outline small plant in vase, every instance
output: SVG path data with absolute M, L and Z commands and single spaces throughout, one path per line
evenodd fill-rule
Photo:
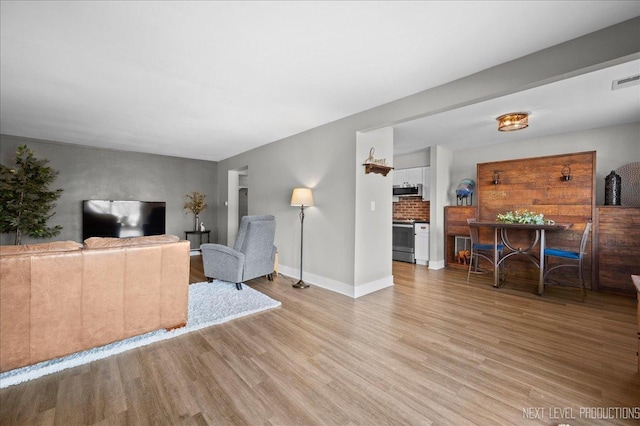
M 193 214 L 194 216 L 194 231 L 200 231 L 199 214 L 208 207 L 205 201 L 205 196 L 199 192 L 195 191 L 186 195 L 187 200 L 184 205 L 184 209 Z

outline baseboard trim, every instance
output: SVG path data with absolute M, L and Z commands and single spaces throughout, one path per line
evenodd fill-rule
M 430 260 L 428 264 L 428 268 L 430 269 L 439 270 L 437 269 L 442 269 L 445 267 L 444 260 L 436 261 L 432 261 Z
M 374 292 L 388 287 L 394 286 L 393 275 L 392 275 L 364 284 L 356 286 L 354 290 L 354 299 Z
M 393 276 L 386 277 L 382 279 L 356 286 L 314 274 L 306 272 L 303 273 L 303 282 L 332 291 L 352 298 L 357 298 L 384 288 L 389 287 L 394 285 L 393 280 Z M 278 273 L 291 278 L 295 281 L 300 277 L 299 269 L 293 268 L 280 264 Z

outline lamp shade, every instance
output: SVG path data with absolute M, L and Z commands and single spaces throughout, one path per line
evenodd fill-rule
M 313 206 L 313 199 L 312 190 L 308 188 L 295 188 L 293 191 L 291 201 L 291 206 Z

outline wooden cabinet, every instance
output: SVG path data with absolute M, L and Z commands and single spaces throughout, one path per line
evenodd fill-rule
M 619 206 L 598 206 L 595 213 L 593 232 L 595 266 L 593 280 L 598 291 L 608 292 L 634 296 L 637 291 L 629 278 L 632 275 L 640 275 L 640 208 Z
M 638 312 L 638 319 L 637 317 L 638 323 L 638 353 L 637 351 L 638 359 L 638 372 L 640 372 L 640 275 L 633 275 L 632 277 L 632 281 L 636 291 L 637 295 L 638 304 L 637 308 Z
M 456 256 L 456 247 L 455 245 L 456 237 L 468 237 L 470 236 L 467 218 L 477 218 L 477 208 L 474 206 L 448 206 L 444 208 L 445 210 L 445 215 L 444 219 L 445 223 L 445 266 L 462 268 L 466 269 L 468 265 L 458 263 Z

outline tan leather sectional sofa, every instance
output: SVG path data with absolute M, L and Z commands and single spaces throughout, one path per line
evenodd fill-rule
M 0 371 L 5 371 L 70 354 L 162 328 L 170 329 L 184 326 L 187 320 L 189 273 L 189 242 L 170 235 L 122 239 L 110 238 L 89 238 L 84 245 L 70 241 L 18 246 L 0 246 Z

